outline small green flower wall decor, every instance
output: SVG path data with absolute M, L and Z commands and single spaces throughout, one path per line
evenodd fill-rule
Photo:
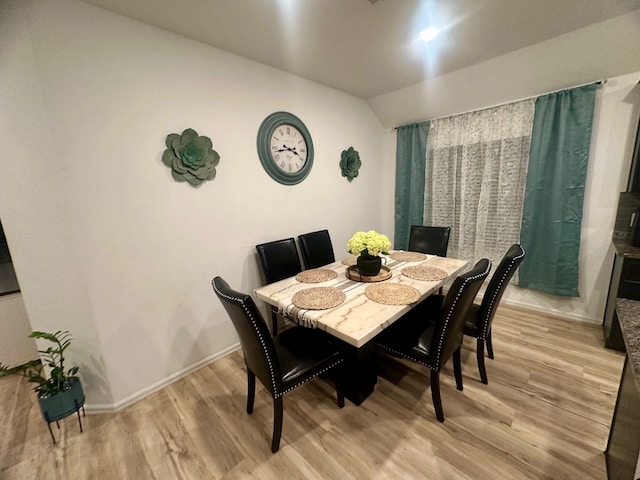
M 361 166 L 361 161 L 358 152 L 352 147 L 347 148 L 349 149 L 343 151 L 341 155 L 340 165 L 342 176 L 347 178 L 350 183 L 354 178 L 358 176 L 358 171 Z
M 172 177 L 179 182 L 185 181 L 196 188 L 205 181 L 214 179 L 216 174 L 215 167 L 219 164 L 220 157 L 218 153 L 212 149 L 212 143 L 209 137 L 199 136 L 195 130 L 189 128 L 183 131 L 181 135 L 173 133 L 167 136 L 166 143 L 167 148 L 164 152 L 162 158 L 163 163 L 172 169 Z

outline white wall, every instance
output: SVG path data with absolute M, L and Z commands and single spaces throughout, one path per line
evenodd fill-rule
M 2 105 L 10 120 L 0 125 L 9 149 L 2 162 L 18 162 L 0 178 L 0 211 L 33 329 L 67 328 L 75 334 L 83 378 L 89 379 L 88 402 L 97 408 L 120 405 L 177 374 L 219 354 L 237 342 L 232 326 L 210 286 L 212 276 L 221 275 L 237 289 L 250 292 L 259 285 L 254 244 L 328 227 L 338 256 L 345 250 L 345 243 L 354 230 L 375 228 L 392 236 L 392 220 L 380 210 L 382 195 L 388 195 L 389 185 L 380 172 L 392 169 L 395 152 L 381 125 L 365 101 L 74 0 L 15 0 L 0 5 L 0 40 L 5 48 L 0 52 Z M 278 110 L 291 111 L 303 120 L 313 136 L 315 155 L 313 170 L 302 184 L 286 187 L 270 179 L 260 166 L 255 147 L 258 126 L 267 115 Z M 197 188 L 175 182 L 161 160 L 166 135 L 190 128 L 210 137 L 221 158 L 216 179 Z M 364 166 L 352 184 L 342 177 L 338 166 L 341 151 L 351 146 L 359 151 Z
M 388 127 L 442 117 L 513 101 L 640 70 L 640 9 L 630 13 L 559 36 L 430 80 L 370 99 L 369 103 L 384 126 Z

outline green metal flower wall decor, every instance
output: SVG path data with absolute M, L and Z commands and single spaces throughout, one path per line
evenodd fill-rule
M 361 166 L 361 161 L 358 152 L 352 147 L 347 148 L 349 149 L 343 151 L 341 155 L 340 165 L 342 176 L 347 178 L 350 183 L 354 178 L 358 176 L 358 171 Z
M 163 163 L 172 169 L 172 177 L 179 182 L 185 181 L 196 188 L 205 181 L 214 179 L 216 174 L 215 167 L 219 164 L 220 157 L 218 153 L 212 149 L 212 141 L 207 137 L 198 135 L 196 131 L 190 128 L 183 131 L 181 135 L 173 133 L 167 136 L 166 143 L 167 148 L 164 152 L 162 158 Z

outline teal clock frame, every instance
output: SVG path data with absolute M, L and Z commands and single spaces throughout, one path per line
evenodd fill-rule
M 264 119 L 258 130 L 257 143 L 257 149 L 259 158 L 262 165 L 267 174 L 276 181 L 284 185 L 294 185 L 300 183 L 307 177 L 311 170 L 313 163 L 314 153 L 313 144 L 310 133 L 303 122 L 297 117 L 291 113 L 280 111 L 271 114 Z M 288 174 L 275 165 L 271 152 L 270 145 L 273 132 L 282 125 L 290 125 L 299 130 L 302 134 L 306 143 L 307 153 L 307 159 L 305 164 L 301 170 L 292 174 Z

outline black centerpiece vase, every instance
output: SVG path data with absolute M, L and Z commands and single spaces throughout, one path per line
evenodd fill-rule
M 382 259 L 378 256 L 374 256 L 367 254 L 362 254 L 357 257 L 357 265 L 358 271 L 361 276 L 376 276 L 380 272 L 382 264 Z

